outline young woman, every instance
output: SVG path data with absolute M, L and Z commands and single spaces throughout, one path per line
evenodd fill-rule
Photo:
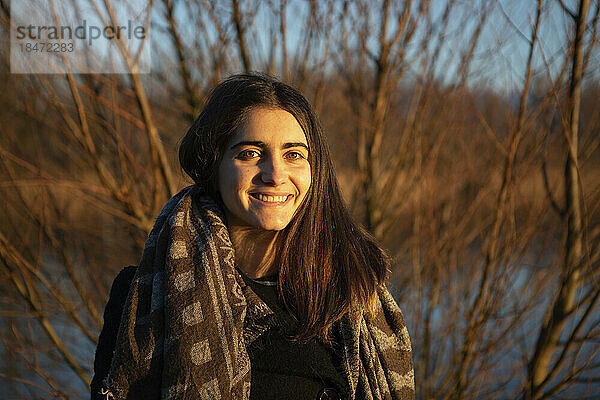
M 386 256 L 369 235 L 354 222 L 343 204 L 322 130 L 307 100 L 296 89 L 261 74 L 234 75 L 217 86 L 212 92 L 203 111 L 182 140 L 179 152 L 180 164 L 196 184 L 182 190 L 163 207 L 148 238 L 139 267 L 126 268 L 115 280 L 105 312 L 105 325 L 99 338 L 91 397 L 123 399 L 414 399 L 414 387 L 410 340 L 400 310 L 385 287 L 388 265 Z

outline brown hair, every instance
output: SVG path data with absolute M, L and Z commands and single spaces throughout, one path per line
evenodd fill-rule
M 242 124 L 250 110 L 257 107 L 279 108 L 291 113 L 302 127 L 308 143 L 311 169 L 311 185 L 305 199 L 288 226 L 277 234 L 274 259 L 279 268 L 279 289 L 289 310 L 299 320 L 299 329 L 295 338 L 301 340 L 317 337 L 329 343 L 331 326 L 355 305 L 370 308 L 378 286 L 384 283 L 388 270 L 388 258 L 368 233 L 354 222 L 344 203 L 340 193 L 331 158 L 322 129 L 309 103 L 299 91 L 266 75 L 256 74 L 242 74 L 229 77 L 213 89 L 204 108 L 183 139 L 179 149 L 179 160 L 184 171 L 202 188 L 219 200 L 217 188 L 217 171 L 228 140 Z

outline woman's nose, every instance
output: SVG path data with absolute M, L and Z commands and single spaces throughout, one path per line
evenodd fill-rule
M 263 161 L 261 168 L 261 180 L 265 183 L 271 184 L 276 186 L 284 182 L 286 178 L 285 166 L 282 161 L 274 158 L 270 158 Z

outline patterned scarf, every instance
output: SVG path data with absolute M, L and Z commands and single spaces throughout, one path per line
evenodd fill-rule
M 196 186 L 190 186 L 171 198 L 162 209 L 146 242 L 141 261 L 129 290 L 121 321 L 111 368 L 102 390 L 107 399 L 249 399 L 251 365 L 245 347 L 275 324 L 273 312 L 245 283 L 234 267 L 234 252 L 222 212 L 211 198 L 201 193 Z M 344 369 L 351 399 L 414 399 L 414 383 L 409 336 L 400 310 L 386 288 L 380 288 L 375 315 L 368 318 L 359 308 L 349 313 L 335 325 L 336 340 L 341 340 L 344 355 Z

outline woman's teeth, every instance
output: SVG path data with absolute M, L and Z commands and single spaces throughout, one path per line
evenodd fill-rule
M 285 202 L 287 199 L 288 195 L 280 196 L 269 196 L 261 194 L 256 194 L 255 196 L 260 200 L 266 202 Z

